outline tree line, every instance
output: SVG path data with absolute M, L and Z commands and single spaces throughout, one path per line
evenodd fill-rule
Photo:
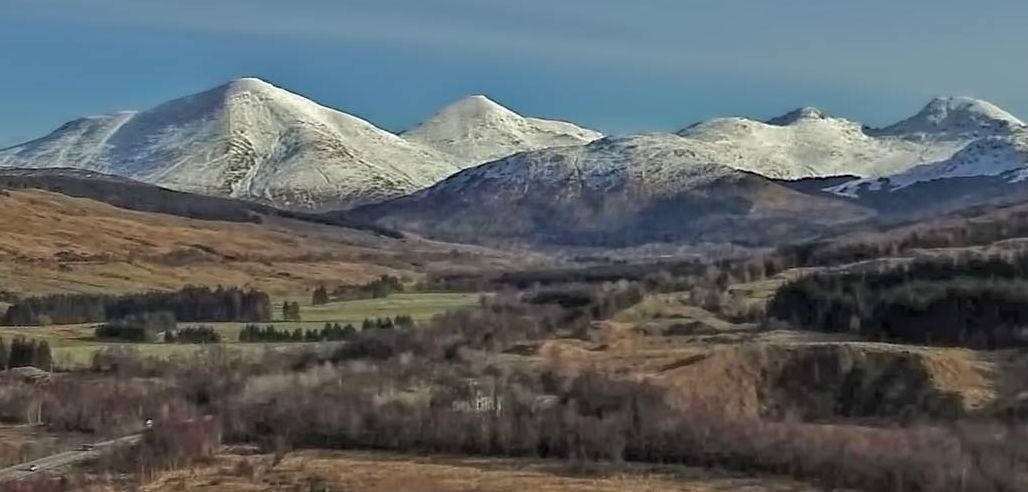
M 944 260 L 922 260 L 885 271 L 837 274 L 823 273 L 805 276 L 780 287 L 769 302 L 767 310 L 768 316 L 822 331 L 857 333 L 871 338 L 909 343 L 959 346 L 982 349 L 1028 346 L 1028 334 L 1022 329 L 1028 322 L 1028 254 L 1022 253 L 1013 256 L 984 258 L 961 257 Z
M 302 321 L 301 308 L 299 302 L 294 302 L 284 301 L 281 307 L 282 317 L 283 321 L 292 322 L 298 322 Z
M 342 301 L 377 298 L 383 298 L 395 293 L 404 291 L 404 286 L 401 279 L 395 276 L 383 275 L 376 279 L 360 285 L 341 285 L 330 291 L 323 285 L 319 285 L 312 293 L 312 304 L 316 306 L 335 301 Z
M 779 247 L 773 254 L 778 260 L 792 266 L 809 266 L 842 264 L 890 256 L 897 256 L 914 249 L 954 248 L 989 244 L 1006 239 L 1028 236 L 1028 206 L 1022 203 L 1010 206 L 983 205 L 966 209 L 949 216 L 927 222 L 915 222 L 897 225 L 883 225 L 876 228 L 868 227 L 858 235 L 845 236 Z
M 17 337 L 12 340 L 9 348 L 2 337 L 0 337 L 0 370 L 30 366 L 49 371 L 53 369 L 53 358 L 49 343 L 45 340 L 26 339 L 25 337 Z
M 194 326 L 177 329 L 166 333 L 164 339 L 164 343 L 197 344 L 213 344 L 220 343 L 222 339 L 221 335 L 211 326 Z
M 37 325 L 91 323 L 122 319 L 147 313 L 165 312 L 173 315 L 178 322 L 261 322 L 270 320 L 272 315 L 270 297 L 262 291 L 251 289 L 189 286 L 178 291 L 164 292 L 150 292 L 117 296 L 88 294 L 60 294 L 20 299 L 9 307 L 3 318 L 4 325 Z
M 341 325 L 339 322 L 327 323 L 320 329 L 279 329 L 272 325 L 261 326 L 257 324 L 246 324 L 239 333 L 238 340 L 245 343 L 266 342 L 282 343 L 289 342 L 316 342 L 353 340 L 358 335 L 358 329 L 352 324 Z M 410 329 L 414 327 L 414 319 L 408 315 L 398 315 L 393 317 L 375 318 L 366 318 L 361 325 L 360 331 L 377 330 Z
M 332 341 L 337 341 L 349 339 L 357 332 L 351 324 L 341 328 L 337 331 L 332 328 L 318 330 L 297 328 L 291 330 L 287 328 L 279 329 L 272 325 L 261 326 L 256 324 L 247 324 L 239 332 L 238 341 L 244 343 L 255 343 L 259 342 L 266 343 L 307 342 Z
M 145 343 L 157 342 L 160 334 L 166 334 L 172 332 L 177 327 L 177 321 L 173 313 L 165 311 L 159 312 L 142 312 L 111 320 L 99 326 L 94 329 L 94 337 L 99 340 L 115 340 L 124 342 Z

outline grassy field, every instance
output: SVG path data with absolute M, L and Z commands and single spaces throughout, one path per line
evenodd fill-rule
M 474 305 L 478 302 L 478 294 L 456 293 L 403 293 L 383 298 L 329 303 L 321 306 L 311 306 L 309 298 L 276 299 L 276 318 L 281 318 L 280 307 L 283 301 L 300 302 L 303 322 L 285 322 L 277 320 L 270 323 L 281 329 L 320 329 L 327 322 L 349 323 L 359 327 L 364 319 L 402 315 L 412 316 L 416 321 L 425 321 L 435 315 L 451 309 Z M 62 367 L 73 367 L 88 364 L 95 352 L 108 347 L 133 348 L 143 355 L 163 358 L 192 353 L 203 346 L 184 344 L 139 344 L 96 341 L 93 337 L 94 324 L 33 327 L 0 327 L 0 337 L 8 339 L 18 336 L 47 340 L 53 351 L 55 362 Z M 222 335 L 225 347 L 231 350 L 258 351 L 301 346 L 306 344 L 289 343 L 285 344 L 241 344 L 237 342 L 238 334 L 244 323 L 181 323 L 180 327 L 201 324 L 212 326 Z
M 648 492 L 665 491 L 688 492 L 742 491 L 757 492 L 800 492 L 819 490 L 813 486 L 774 476 L 745 476 L 716 470 L 684 467 L 605 463 L 592 465 L 587 469 L 575 469 L 566 463 L 539 460 L 444 456 L 423 457 L 385 453 L 361 452 L 300 451 L 287 454 L 283 460 L 275 464 L 269 456 L 221 456 L 207 466 L 166 473 L 145 488 L 149 492 L 167 492 L 185 490 L 231 492 L 266 492 L 288 490 L 318 490 L 380 492 L 418 491 L 423 492 L 509 492 L 531 490 L 537 492 Z
M 334 322 L 358 324 L 366 318 L 373 318 L 406 314 L 419 321 L 428 319 L 435 315 L 447 310 L 472 305 L 478 301 L 478 294 L 458 293 L 400 293 L 384 298 L 337 302 L 316 306 L 311 306 L 309 298 L 291 298 L 290 301 L 301 302 L 303 322 Z

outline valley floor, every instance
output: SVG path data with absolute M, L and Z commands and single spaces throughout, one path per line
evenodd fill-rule
M 473 305 L 478 302 L 479 295 L 471 293 L 423 292 L 395 293 L 382 298 L 332 302 L 312 307 L 310 296 L 279 298 L 274 301 L 276 308 L 285 300 L 302 304 L 302 322 L 278 320 L 259 324 L 263 326 L 272 325 L 279 329 L 292 331 L 296 329 L 320 329 L 328 322 L 353 325 L 359 328 L 364 320 L 405 315 L 411 316 L 415 321 L 425 321 L 445 311 Z M 98 340 L 94 338 L 94 329 L 98 322 L 88 324 L 40 326 L 0 326 L 0 337 L 9 340 L 19 336 L 47 341 L 53 352 L 55 365 L 64 370 L 88 366 L 96 352 L 107 349 L 133 350 L 143 356 L 162 358 L 188 356 L 211 345 L 162 343 L 133 343 Z M 227 323 L 180 323 L 179 328 L 201 325 L 213 327 L 223 339 L 217 346 L 246 353 L 260 354 L 267 350 L 287 350 L 293 348 L 309 348 L 317 343 L 298 342 L 280 343 L 238 343 L 239 332 L 246 323 L 231 322 Z M 331 347 L 338 344 L 327 342 L 320 345 Z
M 591 464 L 580 470 L 568 463 L 521 459 L 479 458 L 441 456 L 425 457 L 367 452 L 299 451 L 287 454 L 277 465 L 269 455 L 245 456 L 227 454 L 218 456 L 212 463 L 191 469 L 167 473 L 142 490 L 149 492 L 170 492 L 183 490 L 221 492 L 269 492 L 283 490 L 315 490 L 361 492 L 509 492 L 530 490 L 538 492 L 653 492 L 659 491 L 696 492 L 734 491 L 757 492 L 813 491 L 820 489 L 801 483 L 775 477 L 753 477 L 714 470 L 674 466 L 659 466 L 624 464 Z

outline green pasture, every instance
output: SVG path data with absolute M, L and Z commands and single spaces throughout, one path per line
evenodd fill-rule
M 335 302 L 319 306 L 311 306 L 309 298 L 277 299 L 275 306 L 274 321 L 265 324 L 272 324 L 280 329 L 320 329 L 327 322 L 353 325 L 359 328 L 364 319 L 408 315 L 419 321 L 423 321 L 448 310 L 475 305 L 479 298 L 479 294 L 457 293 L 401 293 L 382 298 Z M 147 343 L 126 343 L 99 341 L 93 338 L 94 324 L 81 325 L 67 325 L 20 327 L 0 327 L 0 337 L 8 340 L 17 336 L 47 340 L 52 349 L 55 362 L 62 367 L 74 367 L 88 364 L 96 352 L 108 347 L 119 347 L 137 351 L 140 355 L 163 358 L 190 354 L 203 349 L 202 345 Z M 258 353 L 266 350 L 276 350 L 307 345 L 303 343 L 238 343 L 238 334 L 244 323 L 179 323 L 180 327 L 201 324 L 214 327 L 221 335 L 224 349 Z M 284 300 L 300 302 L 302 322 L 281 322 L 281 305 Z

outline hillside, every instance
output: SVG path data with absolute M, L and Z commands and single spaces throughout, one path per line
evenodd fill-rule
M 403 139 L 354 116 L 331 109 L 258 79 L 244 77 L 207 91 L 170 101 L 148 110 L 79 119 L 65 124 L 45 137 L 0 151 L 0 167 L 61 167 L 86 169 L 130 178 L 187 192 L 246 199 L 292 209 L 337 208 L 394 197 L 423 188 L 458 170 L 448 156 Z
M 1028 195 L 1020 184 L 1026 161 L 1024 123 L 988 102 L 967 98 L 938 98 L 909 119 L 878 130 L 810 108 L 801 108 L 764 122 L 743 118 L 719 118 L 696 124 L 676 134 L 649 134 L 604 138 L 587 144 L 544 149 L 513 156 L 464 171 L 411 196 L 355 210 L 356 215 L 381 225 L 458 241 L 620 247 L 654 243 L 736 243 L 749 246 L 792 243 L 837 233 L 869 218 L 885 224 L 924 218 L 998 200 L 1020 200 Z
M 485 250 L 407 239 L 396 239 L 375 233 L 267 215 L 259 217 L 260 223 L 187 218 L 166 214 L 128 210 L 97 201 L 36 189 L 0 189 L 0 290 L 20 295 L 53 292 L 130 292 L 152 289 L 171 289 L 190 284 L 252 286 L 278 294 L 304 293 L 320 282 L 360 283 L 386 273 L 414 278 L 431 269 L 506 263 L 507 258 Z
M 462 172 L 426 190 L 401 199 L 353 210 L 356 216 L 387 226 L 452 240 L 476 242 L 520 241 L 551 244 L 623 246 L 659 241 L 764 243 L 770 241 L 789 241 L 817 235 L 825 225 L 864 218 L 868 211 L 836 199 L 805 194 L 754 174 L 746 173 L 718 163 L 717 150 L 693 146 L 679 136 L 656 134 L 617 138 L 609 137 L 584 146 L 556 148 L 520 154 Z
M 1015 185 L 1028 177 L 1028 130 L 1020 130 L 1004 136 L 988 136 L 974 141 L 952 156 L 946 159 L 914 167 L 904 172 L 882 177 L 852 180 L 827 190 L 842 196 L 857 197 L 883 192 L 910 191 L 905 189 L 912 186 L 936 181 L 958 180 L 968 178 L 993 178 L 993 180 Z M 996 190 L 989 192 L 1003 194 L 1003 190 Z
M 914 116 L 891 126 L 870 131 L 869 134 L 882 138 L 897 138 L 916 143 L 947 141 L 959 144 L 959 150 L 949 155 L 937 155 L 922 164 L 893 172 L 867 176 L 827 188 L 828 191 L 845 197 L 895 201 L 897 197 L 885 195 L 901 190 L 897 195 L 926 196 L 933 200 L 949 198 L 944 194 L 928 194 L 931 188 L 961 189 L 960 194 L 978 194 L 995 198 L 1005 194 L 1018 193 L 1017 187 L 996 186 L 997 182 L 1017 183 L 1023 180 L 1024 168 L 1028 160 L 1028 128 L 1023 121 L 988 102 L 964 97 L 936 98 Z M 904 189 L 924 182 L 932 185 L 914 190 Z M 898 198 L 909 202 L 910 198 Z
M 83 170 L 59 168 L 53 169 L 36 169 L 0 168 L 0 189 L 39 189 L 76 197 L 99 201 L 121 208 L 146 212 L 153 212 L 207 220 L 262 223 L 264 216 L 284 217 L 309 222 L 364 230 L 395 238 L 402 237 L 401 233 L 351 219 L 347 214 L 337 213 L 331 217 L 312 213 L 282 210 L 269 206 L 242 200 L 193 194 L 171 190 L 121 177 Z

